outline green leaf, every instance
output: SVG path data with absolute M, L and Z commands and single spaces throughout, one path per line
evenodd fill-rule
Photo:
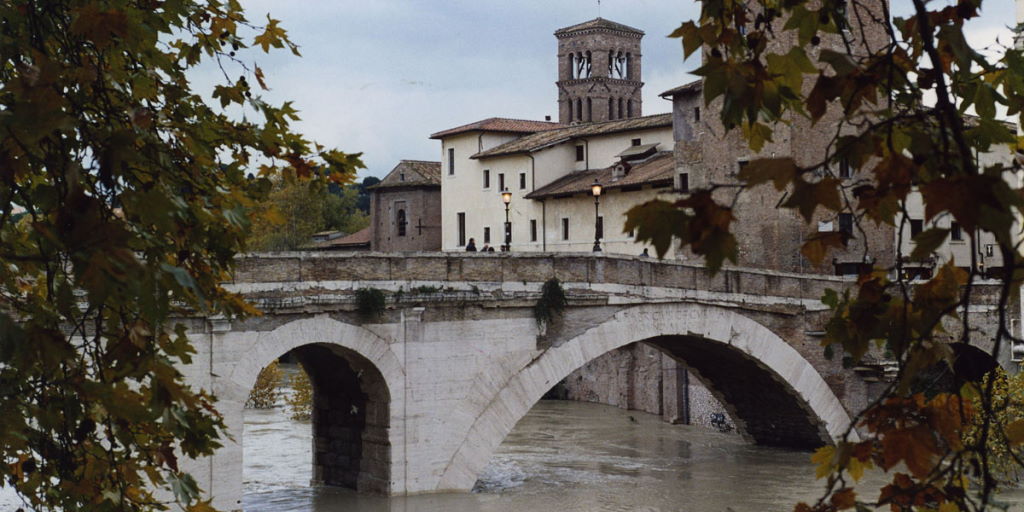
M 950 231 L 949 229 L 939 228 L 931 228 L 923 231 L 913 238 L 914 247 L 909 259 L 916 261 L 925 261 L 939 248 L 946 239 Z

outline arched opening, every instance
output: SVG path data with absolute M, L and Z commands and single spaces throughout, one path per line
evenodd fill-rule
M 608 99 L 608 104 L 607 109 L 608 115 L 607 119 L 612 121 L 615 117 L 614 116 L 614 101 L 613 97 Z
M 683 362 L 706 383 L 716 398 L 727 407 L 744 436 L 757 444 L 806 450 L 819 446 L 845 434 L 856 440 L 856 433 L 847 433 L 850 422 L 848 413 L 818 371 L 792 346 L 769 329 L 733 310 L 711 306 L 681 303 L 637 306 L 622 310 L 606 321 L 550 348 L 511 378 L 476 419 L 462 448 L 456 453 L 441 480 L 440 488 L 469 488 L 486 465 L 490 456 L 519 419 L 523 417 L 551 387 L 574 371 L 610 351 L 638 342 L 644 342 Z
M 400 208 L 397 212 L 396 220 L 397 230 L 397 235 L 401 237 L 406 235 L 406 227 L 407 223 L 405 210 Z
M 327 343 L 314 343 L 295 347 L 280 357 L 283 361 L 300 364 L 308 378 L 312 393 L 306 404 L 311 417 L 301 419 L 293 418 L 289 401 L 296 400 L 295 394 L 288 394 L 278 399 L 277 407 L 283 409 L 268 419 L 278 424 L 268 425 L 267 415 L 246 411 L 244 417 L 248 452 L 244 453 L 246 490 L 251 492 L 250 485 L 258 487 L 260 475 L 248 474 L 254 468 L 267 468 L 273 481 L 295 484 L 304 481 L 311 484 L 349 488 L 364 493 L 385 494 L 390 491 L 391 448 L 388 434 L 390 419 L 390 397 L 383 375 L 370 361 L 350 349 Z M 295 450 L 296 439 L 312 441 L 304 446 L 312 448 L 309 467 L 303 468 L 281 464 L 278 457 L 294 464 L 296 457 L 292 454 L 277 454 L 283 450 Z M 252 435 L 263 436 L 250 444 Z M 277 429 L 280 433 L 265 433 L 270 428 Z M 261 425 L 253 419 L 257 416 L 264 419 Z M 291 381 L 300 370 L 293 368 Z M 251 453 L 254 446 L 259 446 L 259 452 Z M 284 472 L 295 473 L 282 476 Z
M 592 99 L 588 97 L 586 103 L 587 112 L 586 113 L 586 121 L 588 121 L 589 122 L 593 120 L 593 110 Z
M 582 101 L 581 98 L 577 98 L 576 101 L 575 105 L 576 113 L 576 120 L 578 121 L 582 121 L 583 117 L 582 105 Z

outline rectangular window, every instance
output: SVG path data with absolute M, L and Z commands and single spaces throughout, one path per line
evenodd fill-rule
M 910 225 L 911 237 L 917 236 L 919 234 L 923 231 L 923 220 L 919 219 L 910 219 Z
M 490 171 L 488 170 L 483 170 L 483 188 L 485 189 L 489 189 L 490 187 Z
M 680 192 L 687 193 L 689 192 L 688 173 L 680 173 L 678 176 L 677 188 Z
M 952 222 L 950 229 L 951 236 L 951 240 L 956 241 L 963 241 L 963 235 L 961 227 L 958 222 Z
M 466 242 L 466 235 L 465 216 L 465 212 L 458 212 L 457 215 L 458 244 L 458 246 L 465 246 Z
M 536 219 L 530 219 L 530 242 L 537 242 L 537 223 Z
M 694 110 L 694 121 L 699 123 L 700 119 L 700 107 L 695 107 Z
M 519 186 L 520 190 L 524 190 L 527 188 L 526 181 L 526 173 L 524 172 L 519 174 Z
M 994 245 L 992 244 L 986 244 L 985 249 L 985 256 L 988 257 L 993 257 L 994 255 Z
M 603 216 L 598 216 L 596 224 L 596 239 L 604 239 L 603 232 Z
M 633 146 L 637 146 L 641 145 L 641 140 L 640 138 L 636 138 L 631 140 L 631 145 Z
M 580 162 L 584 161 L 585 157 L 585 149 L 583 145 L 578 145 L 574 148 L 576 148 L 576 162 Z
M 851 171 L 849 163 L 846 158 L 840 158 L 839 163 L 839 177 L 844 179 L 851 177 Z
M 742 171 L 746 166 L 750 162 L 747 160 L 739 160 L 738 163 L 738 171 Z
M 453 176 L 455 172 L 454 163 L 454 148 L 448 148 L 448 174 Z
M 502 191 L 506 190 L 505 185 L 505 177 L 504 173 L 499 173 L 498 176 L 498 185 L 499 191 Z
M 569 218 L 562 218 L 562 240 L 569 240 Z
M 850 213 L 840 213 L 838 219 L 839 231 L 848 235 L 853 235 L 853 215 Z
M 484 227 L 483 236 L 483 241 L 486 245 L 490 243 L 490 227 Z

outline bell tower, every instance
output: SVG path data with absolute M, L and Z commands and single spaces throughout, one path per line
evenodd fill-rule
M 559 122 L 564 124 L 609 121 L 642 116 L 641 41 L 644 34 L 641 30 L 600 18 L 557 30 L 554 34 L 558 40 L 558 82 Z

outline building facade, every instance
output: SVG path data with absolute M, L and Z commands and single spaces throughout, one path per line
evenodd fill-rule
M 381 182 L 371 187 L 371 242 L 371 250 L 385 252 L 436 251 L 441 249 L 441 162 L 402 160 Z

